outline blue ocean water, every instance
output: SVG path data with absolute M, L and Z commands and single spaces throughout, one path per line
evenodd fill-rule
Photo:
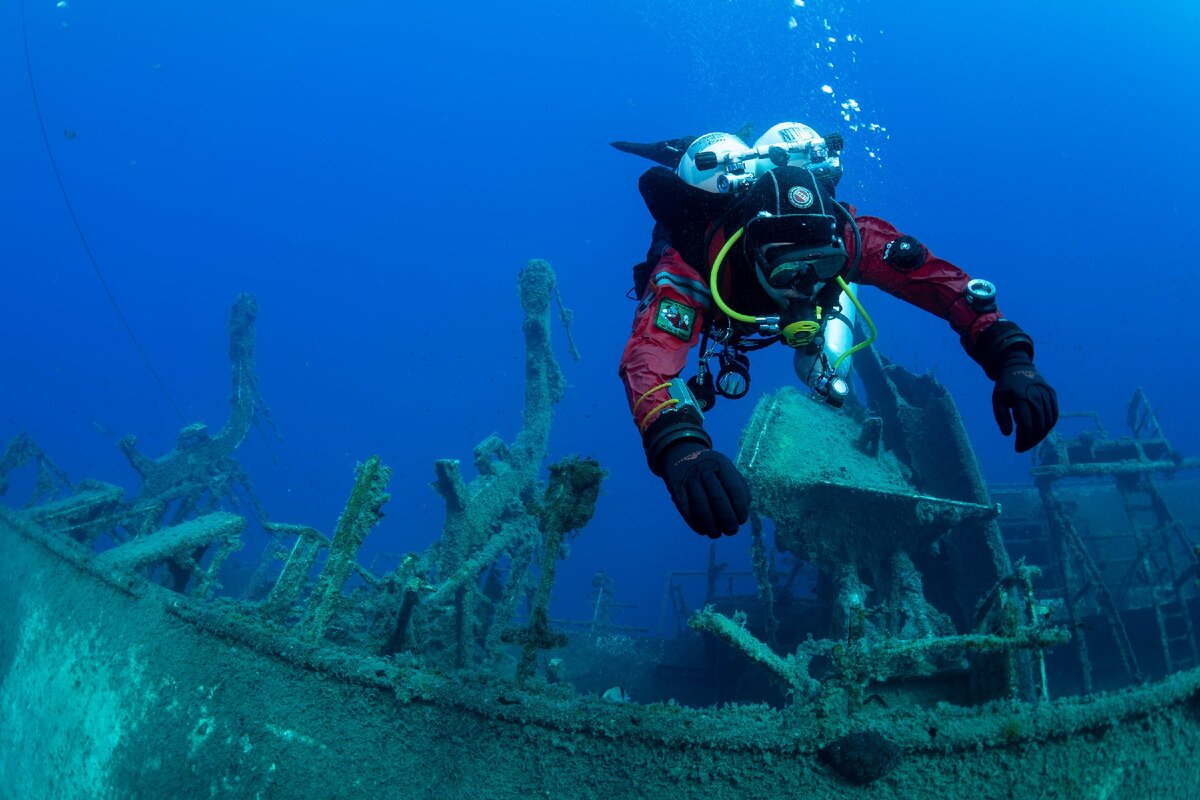
M 578 613 L 598 568 L 615 579 L 618 598 L 640 606 L 631 619 L 653 624 L 665 571 L 703 566 L 710 548 L 679 520 L 660 482 L 648 473 L 615 370 L 632 314 L 629 269 L 645 252 L 651 223 L 635 184 L 648 163 L 609 148 L 611 139 L 650 141 L 794 119 L 848 138 L 840 196 L 923 240 L 933 251 L 1000 287 L 1002 309 L 1037 339 L 1039 366 L 1056 386 L 1064 409 L 1096 410 L 1119 432 L 1132 390 L 1144 385 L 1179 451 L 1200 455 L 1195 314 L 1200 165 L 1193 144 L 1200 117 L 1200 7 L 1163 0 L 1126 4 L 744 0 L 413 4 L 209 3 L 186 6 L 104 0 L 25 0 L 0 7 L 0 245 L 5 353 L 0 441 L 26 430 L 76 479 L 91 475 L 136 486 L 115 439 L 132 432 L 149 455 L 167 451 L 183 421 L 221 425 L 227 414 L 226 314 L 237 292 L 259 297 L 259 383 L 284 442 L 248 441 L 241 458 L 272 518 L 331 530 L 351 484 L 354 463 L 378 452 L 395 470 L 388 516 L 367 544 L 366 557 L 421 548 L 438 534 L 443 507 L 429 485 L 435 458 L 463 458 L 493 430 L 510 439 L 519 427 L 522 346 L 514 277 L 529 257 L 553 262 L 584 361 L 572 364 L 558 340 L 569 391 L 557 414 L 551 455 L 592 455 L 611 471 L 594 521 L 576 541 L 555 593 L 560 614 Z M 955 394 L 989 480 L 1022 480 L 1029 466 L 994 429 L 987 382 L 944 323 L 875 290 L 863 291 L 886 354 L 916 371 L 934 370 Z M 26 72 L 22 12 L 41 111 L 67 192 L 109 286 L 185 419 L 180 419 L 132 345 L 80 244 L 43 147 Z M 719 406 L 708 422 L 719 444 L 731 452 L 757 395 L 794 380 L 786 353 L 756 357 L 751 397 Z M 745 536 L 720 543 L 721 558 L 738 559 Z

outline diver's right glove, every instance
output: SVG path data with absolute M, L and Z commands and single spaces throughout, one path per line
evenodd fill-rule
M 665 453 L 663 478 L 679 513 L 694 531 L 713 539 L 736 534 L 739 526 L 748 520 L 750 500 L 750 490 L 747 481 L 728 457 L 695 441 L 687 441 L 674 446 Z
M 995 383 L 992 398 L 994 416 L 1002 434 L 1007 437 L 1016 431 L 1015 448 L 1017 452 L 1026 452 L 1043 440 L 1056 424 L 1059 414 L 1056 392 L 1035 367 L 1033 361 L 1034 350 L 1032 338 L 1016 324 L 1006 319 L 999 319 L 983 331 L 972 344 L 964 336 L 963 345 L 969 354 Z
M 649 466 L 653 472 L 664 479 L 678 512 L 695 532 L 712 538 L 735 534 L 739 526 L 748 520 L 750 501 L 750 486 L 729 458 L 711 448 L 711 439 L 703 428 L 703 418 L 689 392 L 682 396 L 687 399 L 675 408 L 663 412 L 646 429 L 643 441 Z
M 1015 448 L 1017 452 L 1026 452 L 1042 441 L 1054 426 L 1059 415 L 1056 392 L 1037 370 L 1032 360 L 1025 352 L 1019 350 L 1009 354 L 998 370 L 992 397 L 993 412 L 1002 435 L 1007 436 L 1016 431 Z

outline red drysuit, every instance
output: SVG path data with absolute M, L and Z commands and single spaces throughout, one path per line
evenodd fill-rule
M 686 365 L 689 350 L 697 343 L 709 313 L 722 314 L 711 301 L 708 277 L 683 260 L 678 251 L 669 247 L 651 272 L 649 283 L 638 307 L 619 368 L 635 423 L 643 432 L 664 408 L 668 397 L 666 388 L 650 391 L 678 376 Z M 877 287 L 948 321 L 955 332 L 969 345 L 1001 316 L 998 312 L 979 314 L 968 305 L 963 291 L 971 277 L 959 268 L 927 251 L 924 263 L 906 272 L 883 259 L 889 244 L 903 237 L 890 223 L 876 217 L 860 216 L 850 207 L 861 233 L 862 257 L 856 272 L 846 278 L 853 283 Z M 753 314 L 778 313 L 773 307 L 747 308 L 731 303 L 738 312 Z M 750 271 L 755 267 L 737 260 L 722 270 Z M 854 240 L 848 225 L 845 235 L 851 263 L 854 258 Z M 721 244 L 718 236 L 710 248 L 710 262 Z

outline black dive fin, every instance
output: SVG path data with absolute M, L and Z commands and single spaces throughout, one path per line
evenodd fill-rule
M 621 141 L 611 142 L 611 146 L 621 151 L 645 158 L 672 169 L 676 169 L 688 146 L 694 141 L 696 137 L 687 137 L 660 141 L 651 143 L 640 143 Z
M 696 137 L 685 137 L 648 143 L 641 143 L 622 141 L 615 141 L 610 143 L 615 149 L 645 158 L 672 169 L 676 169 L 690 144 L 695 141 Z M 735 134 L 744 141 L 750 141 L 754 127 L 752 123 L 747 123 Z

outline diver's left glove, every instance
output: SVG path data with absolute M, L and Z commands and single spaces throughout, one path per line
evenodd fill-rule
M 989 326 L 972 345 L 963 344 L 968 354 L 980 364 L 995 383 L 992 398 L 994 416 L 1002 434 L 1007 437 L 1016 431 L 1015 448 L 1017 452 L 1026 452 L 1042 441 L 1056 425 L 1059 413 L 1056 392 L 1033 365 L 1033 340 L 1012 321 L 1001 319 Z

